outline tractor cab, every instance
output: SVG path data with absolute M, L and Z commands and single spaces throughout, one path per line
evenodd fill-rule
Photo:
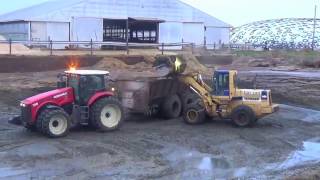
M 106 91 L 107 87 L 107 82 L 109 78 L 109 72 L 107 71 L 85 70 L 73 70 L 71 71 L 66 71 L 64 75 L 60 76 L 60 80 L 58 83 L 58 88 L 71 87 L 73 88 L 74 92 L 75 99 L 75 103 L 82 106 L 82 105 L 86 105 L 91 97 L 98 92 Z

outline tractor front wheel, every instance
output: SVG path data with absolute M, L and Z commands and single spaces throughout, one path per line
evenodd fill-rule
M 121 104 L 116 98 L 112 97 L 106 97 L 108 98 L 103 98 L 99 100 L 92 106 L 91 111 L 91 122 L 92 126 L 102 132 L 110 131 L 119 129 L 121 125 L 124 118 L 122 105 Z
M 57 107 L 58 108 L 50 109 L 46 109 L 42 111 L 38 117 L 37 122 L 37 130 L 48 136 L 53 138 L 57 138 L 66 136 L 69 132 L 70 126 L 70 118 L 69 116 L 64 110 Z

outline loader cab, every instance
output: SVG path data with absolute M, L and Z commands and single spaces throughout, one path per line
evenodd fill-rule
M 65 74 L 66 80 L 65 82 L 67 87 L 71 87 L 74 89 L 75 103 L 81 106 L 87 105 L 88 102 L 91 97 L 98 92 L 100 92 L 106 90 L 107 86 L 107 82 L 106 82 L 109 76 L 109 72 L 105 71 L 83 70 L 76 70 L 74 71 L 66 71 Z
M 214 81 L 213 86 L 214 94 L 212 95 L 219 96 L 230 96 L 229 79 L 230 74 L 229 71 L 216 71 L 214 72 L 213 83 Z
M 214 72 L 213 83 L 213 95 L 217 96 L 226 97 L 230 97 L 230 98 L 234 96 L 236 92 L 237 86 L 235 80 L 236 82 L 237 76 L 237 71 L 232 70 L 230 71 L 216 71 Z

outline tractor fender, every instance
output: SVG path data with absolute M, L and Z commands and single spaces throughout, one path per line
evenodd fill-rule
M 105 91 L 107 92 L 98 92 L 92 96 L 89 100 L 87 105 L 89 106 L 93 105 L 96 101 L 102 98 L 107 97 L 114 96 L 114 93 L 109 91 Z
M 53 102 L 45 102 L 32 109 L 32 122 L 35 122 L 39 114 L 43 109 L 47 108 L 51 109 L 55 109 L 59 108 L 59 105 Z

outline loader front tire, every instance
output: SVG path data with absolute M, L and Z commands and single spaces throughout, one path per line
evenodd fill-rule
M 200 104 L 198 102 L 194 102 L 196 103 L 189 104 L 185 109 L 183 113 L 183 118 L 185 123 L 192 125 L 195 125 L 204 123 L 206 116 L 205 108 Z
M 231 118 L 234 124 L 239 127 L 249 127 L 253 125 L 256 121 L 257 118 L 256 118 L 255 114 L 251 108 L 247 106 L 243 105 L 241 105 L 234 109 L 231 114 Z

